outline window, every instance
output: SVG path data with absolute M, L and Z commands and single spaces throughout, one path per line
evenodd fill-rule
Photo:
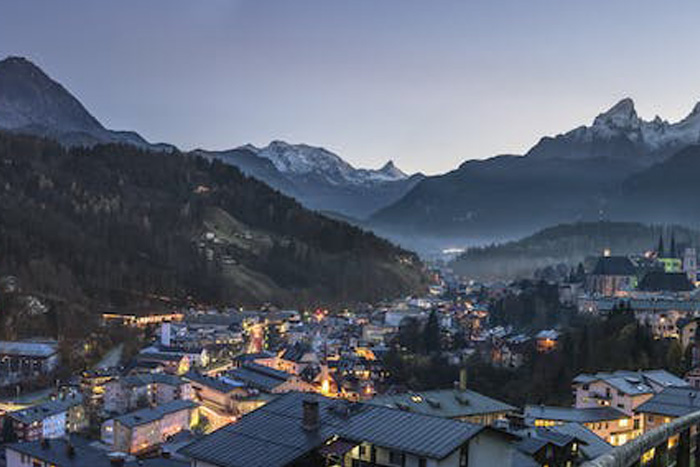
M 395 451 L 390 451 L 389 454 L 389 463 L 395 465 L 403 465 L 403 455 L 401 452 Z
M 426 467 L 427 465 L 427 460 L 424 458 L 420 458 L 418 462 L 418 466 L 421 467 Z

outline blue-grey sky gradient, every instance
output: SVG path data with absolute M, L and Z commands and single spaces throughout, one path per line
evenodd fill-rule
M 225 149 L 250 142 L 260 145 L 276 139 L 326 146 L 357 166 L 378 167 L 391 158 L 404 170 L 434 174 L 452 169 L 465 160 L 526 151 L 543 135 L 558 133 L 583 124 L 624 96 L 634 97 L 642 117 L 683 118 L 700 98 L 699 24 L 700 1 L 637 0 L 291 0 L 119 0 L 0 0 L 0 55 L 26 55 L 75 94 L 108 128 L 137 130 L 150 140 L 171 142 L 182 148 Z

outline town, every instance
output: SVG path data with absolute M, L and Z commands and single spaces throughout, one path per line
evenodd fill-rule
M 638 255 L 618 256 L 606 249 L 578 266 L 541 269 L 529 280 L 481 283 L 457 276 L 442 263 L 431 265 L 428 295 L 342 309 L 216 309 L 196 305 L 130 314 L 111 312 L 101 315 L 100 334 L 121 336 L 88 367 L 66 369 L 64 344 L 43 336 L 0 342 L 1 426 L 7 467 L 132 465 L 175 466 L 400 466 L 578 466 L 661 426 L 700 409 L 700 305 L 697 252 L 693 246 L 678 244 L 672 234 Z M 643 455 L 645 461 L 677 455 L 689 441 L 677 435 Z M 21 286 L 14 277 L 4 277 L 2 293 L 6 299 L 20 293 Z M 41 311 L 41 297 L 24 297 Z M 81 348 L 98 345 L 86 339 Z M 596 339 L 592 351 L 586 340 Z

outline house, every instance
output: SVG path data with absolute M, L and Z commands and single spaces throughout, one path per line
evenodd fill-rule
M 105 391 L 103 409 L 107 412 L 120 414 L 149 406 L 160 405 L 175 400 L 182 399 L 187 400 L 192 399 L 192 389 L 187 381 L 177 376 L 168 374 L 154 373 L 150 374 L 138 374 L 112 379 L 104 385 Z
M 0 386 L 4 386 L 32 380 L 43 375 L 48 375 L 54 371 L 59 363 L 58 344 L 54 341 L 0 341 Z
M 636 284 L 636 268 L 629 258 L 622 256 L 603 256 L 599 258 L 593 271 L 587 278 L 586 289 L 589 293 L 597 294 L 605 296 L 614 296 L 621 292 L 629 291 L 635 288 Z
M 574 378 L 572 385 L 575 393 L 575 408 L 612 407 L 621 411 L 630 416 L 634 415 L 635 409 L 644 402 L 667 387 L 674 386 L 688 386 L 687 382 L 664 370 L 627 371 L 623 370 L 611 373 L 581 374 Z
M 693 387 L 668 387 L 663 390 L 639 406 L 636 410 L 643 422 L 644 431 L 648 431 L 670 421 L 675 418 L 683 416 L 700 410 L 700 389 Z
M 511 465 L 514 448 L 511 442 L 517 437 L 494 428 L 373 405 L 326 398 L 316 394 L 289 393 L 248 414 L 236 423 L 228 425 L 182 449 L 181 453 L 191 458 L 197 467 L 273 467 L 291 465 L 390 465 L 456 467 L 467 465 L 480 466 Z
M 394 408 L 414 413 L 429 415 L 484 425 L 489 425 L 498 420 L 503 420 L 510 414 L 516 411 L 516 408 L 497 400 L 467 389 L 447 389 L 378 396 L 368 401 L 369 404 Z
M 191 401 L 183 400 L 176 400 L 156 407 L 143 409 L 108 420 L 103 423 L 101 429 L 101 440 L 112 447 L 113 451 L 135 454 L 149 451 L 163 443 L 167 438 L 191 427 L 198 423 L 197 404 Z
M 6 446 L 5 451 L 6 467 L 13 467 L 108 467 L 114 467 L 120 465 L 124 467 L 189 467 L 189 463 L 172 459 L 160 458 L 140 459 L 128 459 L 123 456 L 116 456 L 103 450 L 90 446 L 86 440 L 80 440 L 74 437 L 70 439 L 59 439 L 19 443 Z
M 537 427 L 553 427 L 570 423 L 578 423 L 586 428 L 603 440 L 615 446 L 623 444 L 641 434 L 642 430 L 639 420 L 613 408 L 607 407 L 577 408 L 536 405 L 529 405 L 524 407 L 524 413 L 526 424 Z
M 75 395 L 49 401 L 17 411 L 9 412 L 5 415 L 10 420 L 17 439 L 24 441 L 32 441 L 64 437 L 68 433 L 74 433 L 86 429 L 88 421 L 83 404 L 83 399 L 81 395 Z
M 537 352 L 542 353 L 547 353 L 556 350 L 558 344 L 559 338 L 559 334 L 556 330 L 550 329 L 540 331 L 535 337 L 536 348 Z
M 181 375 L 189 371 L 191 363 L 188 356 L 176 353 L 156 352 L 140 353 L 136 358 L 136 367 L 142 367 L 150 372 L 154 370 L 176 375 Z

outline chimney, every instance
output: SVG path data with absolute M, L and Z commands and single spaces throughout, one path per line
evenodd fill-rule
M 460 369 L 459 378 L 459 390 L 462 391 L 466 391 L 467 387 L 467 370 L 466 368 L 462 368 Z
M 304 430 L 309 431 L 313 431 L 318 430 L 320 423 L 319 409 L 319 405 L 318 401 L 310 398 L 305 398 L 303 401 L 303 411 L 302 426 Z

